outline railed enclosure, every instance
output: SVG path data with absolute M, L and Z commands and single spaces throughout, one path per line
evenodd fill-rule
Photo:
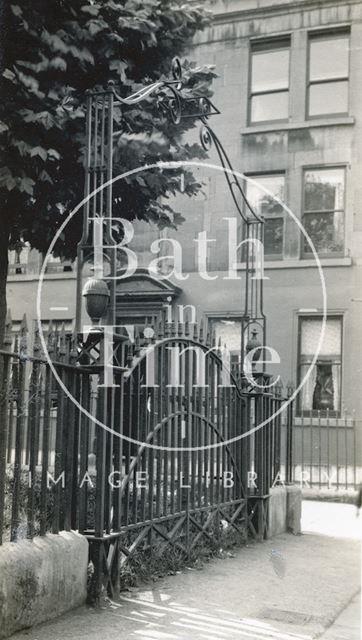
M 64 327 L 56 330 L 50 325 L 41 339 L 38 331 L 30 337 L 24 320 L 18 337 L 8 338 L 5 350 L 1 352 L 2 373 L 1 410 L 2 425 L 0 448 L 0 533 L 4 541 L 74 529 L 84 534 L 90 542 L 90 556 L 94 569 L 91 590 L 97 596 L 104 586 L 113 597 L 118 593 L 121 568 L 139 554 L 165 553 L 168 548 L 187 558 L 201 546 L 217 545 L 227 529 L 241 543 L 250 535 L 261 537 L 266 535 L 268 494 L 273 483 L 282 474 L 286 481 L 291 480 L 292 442 L 290 408 L 278 413 L 285 399 L 279 387 L 261 388 L 271 382 L 266 374 L 254 374 L 259 386 L 252 386 L 239 376 L 238 367 L 230 368 L 227 350 L 207 330 L 207 326 L 168 323 L 160 316 L 131 342 L 126 336 L 114 336 L 112 371 L 113 386 L 105 386 L 108 374 L 104 365 L 104 334 L 98 330 L 83 336 L 66 334 Z

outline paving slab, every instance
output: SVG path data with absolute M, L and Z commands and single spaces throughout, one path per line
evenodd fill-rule
M 350 603 L 342 612 L 322 636 L 320 640 L 360 640 L 362 636 L 361 631 L 361 592 L 354 597 Z
M 121 640 L 125 639 L 152 640 L 232 640 L 238 638 L 244 640 L 312 640 L 319 637 L 328 640 L 354 640 L 354 636 L 342 635 L 358 628 L 359 607 L 354 599 L 360 587 L 360 520 L 356 518 L 354 506 L 328 503 L 314 503 L 309 501 L 303 504 L 303 536 L 283 535 L 259 544 L 251 544 L 236 551 L 233 558 L 211 560 L 202 570 L 190 569 L 142 587 L 123 593 L 118 602 L 110 602 L 100 609 L 96 610 L 84 607 L 54 621 L 15 635 L 13 640 Z M 323 636 L 333 631 L 333 623 L 338 624 L 337 635 Z M 341 614 L 349 604 L 354 610 Z

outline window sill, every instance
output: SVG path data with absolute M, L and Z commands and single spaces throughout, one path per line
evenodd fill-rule
M 329 419 L 325 418 L 311 417 L 306 416 L 304 417 L 295 417 L 293 423 L 295 427 L 303 427 L 307 428 L 311 426 L 319 426 L 323 428 L 331 427 L 330 428 L 340 427 L 353 428 L 355 423 L 353 418 L 330 417 Z
M 289 131 L 321 127 L 342 126 L 351 125 L 355 124 L 355 119 L 351 116 L 341 116 L 343 117 L 320 118 L 313 119 L 300 122 L 272 123 L 260 125 L 250 125 L 242 129 L 240 133 L 244 136 L 247 135 L 268 133 L 284 131 Z
M 290 260 L 286 259 L 287 260 L 280 260 L 264 261 L 264 270 L 282 269 L 305 268 L 317 268 L 316 261 L 313 259 Z M 352 261 L 351 257 L 346 257 L 342 258 L 324 258 L 320 260 L 322 267 L 348 267 L 352 265 Z M 238 263 L 236 268 L 239 270 L 246 270 L 246 263 Z
M 39 273 L 30 273 L 26 274 L 16 274 L 8 275 L 8 282 L 34 281 L 39 281 L 40 277 Z M 58 273 L 44 274 L 43 280 L 53 280 L 76 279 L 76 272 L 74 271 L 72 272 L 66 272 Z

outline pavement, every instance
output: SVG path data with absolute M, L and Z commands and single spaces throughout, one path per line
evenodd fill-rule
M 123 593 L 119 601 L 107 603 L 98 610 L 83 607 L 55 620 L 15 635 L 12 640 L 196 640 L 357 640 L 361 639 L 360 622 L 361 601 L 360 597 L 362 516 L 357 519 L 354 505 L 325 502 L 303 501 L 302 536 L 288 534 L 260 543 L 253 543 L 234 552 L 229 558 L 212 560 L 200 570 L 189 568 L 175 575 Z

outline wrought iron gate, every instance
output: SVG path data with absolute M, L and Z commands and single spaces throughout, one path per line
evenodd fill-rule
M 124 357 L 128 363 L 122 386 L 115 393 L 115 404 L 118 408 L 122 440 L 114 434 L 103 438 L 98 427 L 96 439 L 102 438 L 103 447 L 96 443 L 97 456 L 104 457 L 112 439 L 111 449 L 121 447 L 122 453 L 112 459 L 108 454 L 105 465 L 105 476 L 111 479 L 112 504 L 120 514 L 118 531 L 110 520 L 108 488 L 96 482 L 96 493 L 105 493 L 95 501 L 97 506 L 104 505 L 104 518 L 107 523 L 105 535 L 100 537 L 88 530 L 84 531 L 91 543 L 93 560 L 99 563 L 101 553 L 103 564 L 102 571 L 108 587 L 112 590 L 112 577 L 119 569 L 112 570 L 112 564 L 123 564 L 135 553 L 161 544 L 174 546 L 188 556 L 203 538 L 210 541 L 218 540 L 223 521 L 232 527 L 242 540 L 247 537 L 246 483 L 246 462 L 242 462 L 246 452 L 239 437 L 241 426 L 247 427 L 245 416 L 247 406 L 246 399 L 231 371 L 227 376 L 219 347 L 194 326 L 192 338 L 188 326 L 158 323 L 156 339 L 124 344 Z M 114 464 L 116 459 L 121 462 L 121 467 Z M 111 562 L 108 560 L 111 548 Z

